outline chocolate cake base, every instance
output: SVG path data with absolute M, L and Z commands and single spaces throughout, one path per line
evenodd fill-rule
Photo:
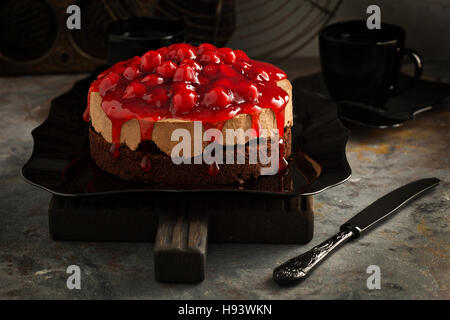
M 193 159 L 191 159 L 191 164 L 175 164 L 169 156 L 159 150 L 152 141 L 143 141 L 136 151 L 132 151 L 125 145 L 120 145 L 118 157 L 114 157 L 110 152 L 112 145 L 107 141 L 91 127 L 89 133 L 91 156 L 99 167 L 105 171 L 118 177 L 125 180 L 136 181 L 142 181 L 148 183 L 183 184 L 192 185 L 219 184 L 241 184 L 249 179 L 256 178 L 260 175 L 260 171 L 265 165 L 259 162 L 253 164 L 249 164 L 249 145 L 245 145 L 245 164 L 220 164 L 218 173 L 214 176 L 209 173 L 209 165 L 205 163 L 199 164 L 193 164 Z M 291 153 L 291 127 L 285 128 L 284 147 L 279 151 L 284 151 L 283 156 L 287 159 Z M 141 166 L 144 157 L 147 157 L 151 167 L 147 170 Z M 235 159 L 237 158 L 237 147 L 234 147 Z M 270 144 L 268 144 L 268 153 L 270 153 Z

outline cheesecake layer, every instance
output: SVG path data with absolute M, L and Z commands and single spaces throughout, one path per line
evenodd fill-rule
M 173 148 L 180 141 L 171 141 L 172 132 L 176 129 L 185 129 L 189 131 L 193 141 L 194 137 L 194 122 L 175 118 L 160 120 L 154 124 L 152 136 L 152 140 L 160 150 L 170 156 Z M 98 92 L 91 92 L 89 103 L 91 124 L 95 131 L 101 135 L 107 143 L 112 143 L 112 122 L 101 107 L 102 98 Z M 141 128 L 138 120 L 132 119 L 123 124 L 120 135 L 120 143 L 127 146 L 132 151 L 137 150 L 141 142 Z M 252 117 L 248 114 L 242 113 L 226 121 L 222 129 L 224 137 L 227 129 L 242 129 L 245 131 L 252 128 Z M 285 119 L 284 128 L 293 126 L 292 93 L 292 87 L 290 83 L 286 78 L 277 82 L 278 86 L 288 93 L 290 98 L 284 109 Z M 259 116 L 259 122 L 262 129 L 266 129 L 272 138 L 273 130 L 278 128 L 275 114 L 272 109 L 263 108 Z M 191 155 L 199 155 L 192 147 Z M 249 136 L 245 136 L 245 143 L 249 141 Z M 203 148 L 209 143 L 210 142 L 203 142 Z M 230 144 L 224 138 L 224 144 Z M 238 143 L 237 139 L 234 139 L 233 144 Z M 191 146 L 195 145 L 192 140 Z M 203 126 L 203 131 L 207 130 Z

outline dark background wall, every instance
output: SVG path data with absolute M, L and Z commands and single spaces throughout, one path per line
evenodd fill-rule
M 407 32 L 407 46 L 417 50 L 421 53 L 426 60 L 450 60 L 450 0 L 343 0 L 343 1 L 335 16 L 329 23 L 340 21 L 354 19 L 367 19 L 366 9 L 369 5 L 374 4 L 379 5 L 381 9 L 381 18 L 383 22 L 387 22 L 399 25 L 405 28 Z M 317 36 L 313 41 L 300 51 L 296 56 L 318 56 L 318 51 Z M 238 15 L 238 20 L 244 21 L 259 16 L 265 13 L 256 11 Z M 238 47 L 243 43 L 233 41 L 229 44 Z M 285 6 L 284 10 L 290 10 L 293 5 L 290 1 L 289 5 Z M 238 0 L 237 7 L 244 4 Z M 275 0 L 274 7 L 279 2 Z M 269 10 L 265 6 L 263 10 Z M 290 0 L 293 1 L 303 1 L 301 0 Z
M 450 60 L 450 0 L 384 0 L 380 1 L 360 0 L 344 0 L 335 17 L 331 22 L 353 19 L 363 19 L 367 18 L 366 9 L 370 4 L 376 4 L 380 6 L 381 10 L 381 21 L 400 25 L 407 30 L 407 46 L 417 50 L 422 54 L 425 59 L 438 60 Z M 317 55 L 317 39 L 302 51 L 299 55 Z

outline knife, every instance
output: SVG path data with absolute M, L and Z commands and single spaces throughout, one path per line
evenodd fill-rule
M 305 279 L 317 265 L 336 249 L 351 239 L 356 239 L 373 227 L 382 220 L 395 212 L 402 207 L 428 190 L 438 185 L 440 180 L 436 178 L 428 178 L 415 181 L 405 185 L 385 195 L 371 204 L 341 226 L 339 232 L 327 240 L 316 246 L 310 250 L 294 258 L 279 266 L 274 270 L 273 275 L 274 281 L 280 285 L 293 285 L 298 283 Z

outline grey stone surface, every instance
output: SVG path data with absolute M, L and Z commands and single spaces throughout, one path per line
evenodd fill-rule
M 32 152 L 31 130 L 45 118 L 51 98 L 66 91 L 81 75 L 50 76 L 0 78 L 0 193 L 0 299 L 98 299 L 102 298 L 149 299 L 155 298 L 164 299 L 336 299 L 450 299 L 449 287 L 450 161 L 450 111 L 448 107 L 421 115 L 401 128 L 380 130 L 351 127 L 352 135 L 346 151 L 354 173 L 350 180 L 315 197 L 315 235 L 312 242 L 304 246 L 294 245 L 210 244 L 208 251 L 205 282 L 194 285 L 160 284 L 154 281 L 152 243 L 109 243 L 55 242 L 48 237 L 47 210 L 50 194 L 26 183 L 19 175 L 19 171 Z M 359 240 L 348 244 L 321 265 L 304 283 L 292 288 L 280 288 L 270 279 L 275 266 L 321 242 L 337 231 L 339 225 L 386 192 L 412 180 L 431 176 L 439 177 L 442 181 L 439 187 L 405 208 L 386 223 Z M 81 290 L 67 290 L 65 269 L 74 263 L 82 269 Z M 381 290 L 367 290 L 367 267 L 374 264 L 381 268 Z M 428 70 L 433 70 L 449 83 L 448 67 L 431 66 Z

